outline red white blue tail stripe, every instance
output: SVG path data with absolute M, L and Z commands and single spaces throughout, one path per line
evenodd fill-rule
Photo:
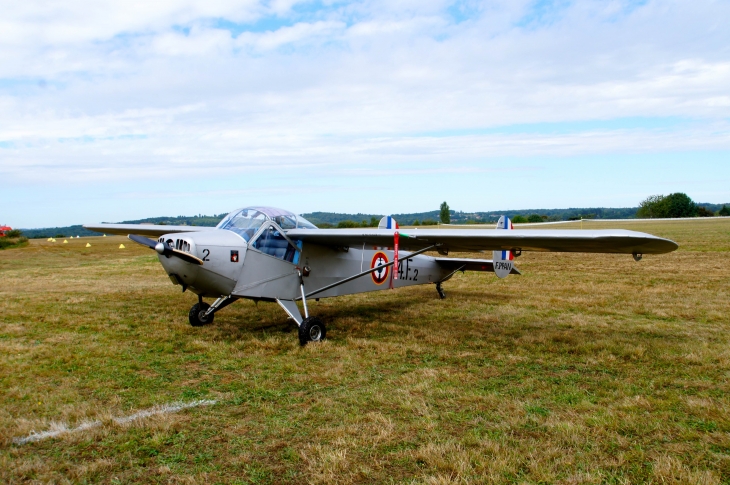
M 384 216 L 380 221 L 378 227 L 380 229 L 399 229 L 399 226 L 396 220 L 390 216 Z
M 511 250 L 495 250 L 493 253 L 493 263 L 495 274 L 500 278 L 504 278 L 510 274 L 514 266 L 514 256 Z M 514 230 L 513 225 L 511 220 L 505 216 L 501 216 L 497 224 L 496 230 Z

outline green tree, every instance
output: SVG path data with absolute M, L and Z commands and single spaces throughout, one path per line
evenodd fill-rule
M 417 218 L 413 223 L 413 226 L 420 226 L 420 222 Z
M 690 197 L 683 193 L 674 193 L 667 196 L 666 198 L 668 205 L 668 209 L 669 217 L 676 218 L 696 217 L 698 214 L 698 208 L 695 202 Z
M 640 204 L 636 214 L 637 218 L 662 218 L 666 217 L 666 211 L 665 196 L 661 195 L 648 196 L 644 201 L 643 200 Z
M 543 220 L 541 216 L 537 214 L 531 214 L 527 219 L 528 222 L 532 223 L 536 223 L 543 222 Z
M 512 222 L 515 223 L 527 223 L 528 221 L 529 220 L 525 217 L 521 215 L 516 215 L 516 216 L 512 218 Z
M 351 220 L 343 220 L 345 221 L 341 221 L 337 224 L 337 228 L 356 228 L 361 226 L 356 222 Z
M 440 209 L 440 213 L 439 215 L 441 223 L 446 224 L 450 224 L 451 219 L 450 216 L 450 209 L 446 201 L 445 201 L 441 204 Z
M 730 209 L 724 205 L 723 206 L 720 210 L 719 209 L 718 215 L 723 216 L 730 216 Z
M 651 196 L 641 202 L 637 214 L 637 218 L 677 218 L 694 217 L 698 215 L 698 207 L 689 196 L 683 193 L 673 193 L 666 196 L 660 195 Z

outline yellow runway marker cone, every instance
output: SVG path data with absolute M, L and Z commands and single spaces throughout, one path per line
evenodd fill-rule
M 124 244 L 120 244 L 119 249 L 123 249 L 125 248 Z
M 68 244 L 68 241 L 66 240 L 63 241 L 64 244 Z
M 57 239 L 53 238 L 52 237 L 51 242 L 56 242 L 56 240 Z
M 48 242 L 52 242 L 53 238 L 48 238 L 47 240 Z
M 103 234 L 103 237 L 107 237 L 106 234 Z
M 92 244 L 88 243 L 86 245 L 87 249 L 89 247 L 91 247 L 91 245 Z

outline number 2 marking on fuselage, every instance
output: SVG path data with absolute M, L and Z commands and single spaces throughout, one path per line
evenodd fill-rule
M 208 257 L 210 254 L 210 250 L 208 249 L 204 249 L 202 250 L 203 256 L 202 260 L 205 261 L 210 261 L 208 258 Z

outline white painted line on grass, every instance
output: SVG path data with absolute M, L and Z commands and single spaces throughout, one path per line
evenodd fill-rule
M 190 402 L 175 402 L 158 406 L 138 412 L 129 416 L 117 417 L 111 419 L 118 424 L 126 424 L 141 419 L 156 415 L 172 413 L 185 409 L 201 406 L 206 406 L 215 404 L 216 400 L 198 400 Z M 33 430 L 28 436 L 22 437 L 14 438 L 13 443 L 20 445 L 56 437 L 63 434 L 70 433 L 74 433 L 101 426 L 103 422 L 99 420 L 93 421 L 86 421 L 70 429 L 66 423 L 51 423 L 49 430 L 37 433 Z

